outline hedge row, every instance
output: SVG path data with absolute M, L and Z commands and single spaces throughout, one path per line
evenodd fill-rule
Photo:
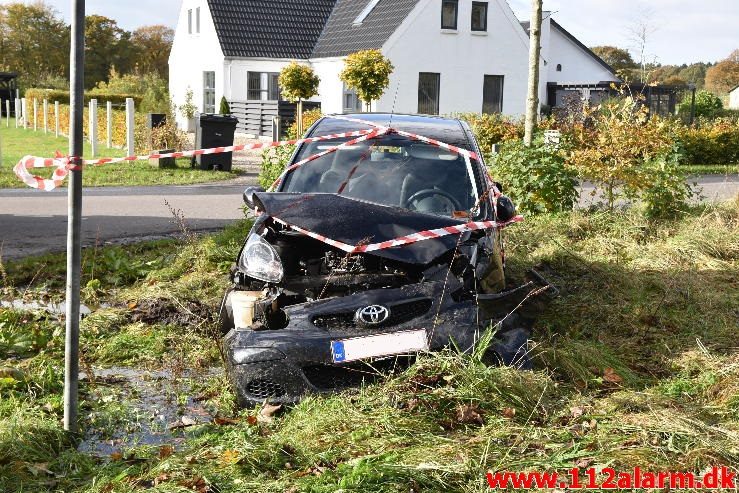
M 688 126 L 678 120 L 669 120 L 676 140 L 682 148 L 680 164 L 739 164 L 739 118 L 734 116 L 711 119 L 698 119 L 694 127 Z M 497 114 L 492 115 L 470 114 L 458 114 L 456 116 L 468 122 L 476 137 L 483 152 L 490 153 L 492 145 L 523 138 L 524 126 L 522 119 L 508 117 Z M 566 133 L 569 126 L 561 126 L 557 120 L 551 117 L 541 120 L 538 130 L 559 129 Z
M 70 100 L 69 91 L 50 89 L 44 89 L 33 88 L 25 90 L 25 98 L 31 102 L 34 98 L 40 102 L 45 99 L 51 102 L 57 101 L 61 104 L 69 104 Z M 127 98 L 132 98 L 136 106 L 140 105 L 142 101 L 142 96 L 136 95 L 96 93 L 85 92 L 84 98 L 85 105 L 92 99 L 97 99 L 99 103 L 109 101 L 114 104 L 125 104 Z
M 126 144 L 126 122 L 125 111 L 114 109 L 112 113 L 112 142 L 114 147 L 123 148 Z M 98 107 L 98 141 L 103 147 L 106 143 L 107 137 L 107 117 L 105 108 Z M 69 135 L 70 110 L 68 105 L 64 104 L 60 104 L 59 115 L 59 129 L 60 135 Z M 49 133 L 56 132 L 55 125 L 54 104 L 48 104 L 47 122 Z M 85 110 L 83 113 L 83 132 L 86 139 L 89 138 L 89 111 Z M 135 113 L 135 123 L 136 127 L 146 127 L 146 114 Z M 37 113 L 38 122 L 37 129 L 43 132 L 43 105 L 39 103 Z M 27 127 L 33 128 L 34 124 L 32 105 L 28 110 Z

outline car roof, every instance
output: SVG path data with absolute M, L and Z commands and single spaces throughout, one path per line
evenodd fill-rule
M 360 113 L 356 114 L 337 115 L 341 118 L 336 118 L 332 115 L 327 115 L 317 122 L 310 136 L 318 136 L 344 132 L 369 129 L 373 127 L 367 124 L 346 120 L 348 118 L 370 122 L 430 138 L 469 150 L 474 151 L 467 133 L 458 119 L 434 116 L 401 114 L 377 113 Z

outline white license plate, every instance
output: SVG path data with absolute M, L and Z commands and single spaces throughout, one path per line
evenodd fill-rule
M 428 350 L 428 341 L 425 329 L 405 331 L 344 339 L 331 342 L 332 358 L 334 363 L 353 361 L 368 358 Z

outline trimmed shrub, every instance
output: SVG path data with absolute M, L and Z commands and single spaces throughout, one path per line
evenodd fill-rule
M 710 117 L 714 116 L 723 109 L 723 104 L 721 98 L 710 92 L 705 90 L 698 90 L 695 96 L 695 116 L 699 116 Z M 678 114 L 684 117 L 688 117 L 691 113 L 692 95 L 688 90 L 678 106 Z
M 499 114 L 462 113 L 454 116 L 467 122 L 470 126 L 483 153 L 490 153 L 494 144 L 499 144 L 511 140 L 519 139 L 523 138 L 524 131 L 523 120 L 519 119 L 515 119 Z
M 725 118 L 708 119 L 700 118 L 694 127 L 683 126 L 678 129 L 677 136 L 683 149 L 682 164 L 739 164 L 739 119 Z
M 501 183 L 505 194 L 509 196 L 522 212 L 533 213 L 566 211 L 572 209 L 578 197 L 576 173 L 565 165 L 565 151 L 543 143 L 543 138 L 539 135 L 531 146 L 526 147 L 521 139 L 510 140 L 502 144 L 500 152 L 493 156 L 491 171 L 493 179 Z
M 57 101 L 61 104 L 69 105 L 70 97 L 69 91 L 50 89 L 42 89 L 32 88 L 25 91 L 25 98 L 30 101 L 35 98 L 40 102 L 45 98 L 51 103 Z M 138 95 L 124 94 L 114 94 L 98 92 L 93 93 L 85 91 L 84 98 L 85 105 L 92 99 L 96 99 L 100 102 L 111 102 L 116 105 L 120 104 L 124 105 L 127 98 L 133 98 L 136 106 L 140 106 L 142 102 L 143 97 Z

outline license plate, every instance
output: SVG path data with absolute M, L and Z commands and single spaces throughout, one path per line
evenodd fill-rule
M 344 339 L 331 342 L 332 358 L 334 363 L 348 362 L 368 358 L 428 350 L 428 341 L 425 329 L 405 331 Z

